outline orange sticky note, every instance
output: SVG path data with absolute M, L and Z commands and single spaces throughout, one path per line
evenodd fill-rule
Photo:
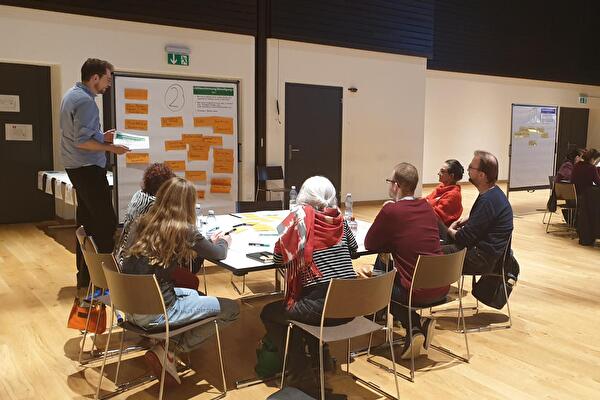
M 216 147 L 213 151 L 214 159 L 215 162 L 229 161 L 233 161 L 234 157 L 233 156 L 233 149 L 216 149 Z
M 185 134 L 185 133 L 181 135 L 182 139 L 183 142 L 187 144 L 203 142 L 203 135 L 201 134 Z
M 181 160 L 177 160 L 175 161 L 164 161 L 164 164 L 174 171 L 185 171 L 185 161 Z
M 125 113 L 128 114 L 148 114 L 148 105 L 146 104 L 142 104 L 126 103 L 125 106 Z
M 125 119 L 124 123 L 125 127 L 125 129 L 130 130 L 148 131 L 148 121 L 146 120 L 130 119 Z
M 204 142 L 212 146 L 222 146 L 223 144 L 223 138 L 220 136 L 204 136 L 203 139 Z
M 233 173 L 233 160 L 226 160 L 224 161 L 215 161 L 213 168 L 213 172 L 216 173 Z
M 166 151 L 173 150 L 185 150 L 188 148 L 187 147 L 186 143 L 182 140 L 168 140 L 164 142 Z
M 206 171 L 185 171 L 185 178 L 191 181 L 206 181 L 207 177 L 207 175 Z
M 209 158 L 209 145 L 203 142 L 197 143 L 189 143 L 188 161 L 207 161 Z
M 231 189 L 231 186 L 213 185 L 211 185 L 210 192 L 213 193 L 230 193 Z
M 197 193 L 197 198 L 200 199 L 204 199 L 205 197 L 205 191 L 203 190 L 198 190 Z
M 161 127 L 183 127 L 183 117 L 179 116 L 177 117 L 161 117 Z
M 213 128 L 214 126 L 214 133 L 231 134 L 233 134 L 233 120 L 232 118 L 224 117 L 216 117 L 215 116 Z
M 148 98 L 148 93 L 147 89 L 127 88 L 125 88 L 124 93 L 124 95 L 125 99 L 134 100 L 147 100 Z
M 149 153 L 136 153 L 128 152 L 130 153 L 126 153 L 126 164 L 148 164 L 149 162 Z
M 215 117 L 194 117 L 193 119 L 194 123 L 194 127 L 205 127 L 210 126 L 210 127 L 214 126 Z
M 211 181 L 211 185 L 222 186 L 231 186 L 231 178 L 212 178 Z

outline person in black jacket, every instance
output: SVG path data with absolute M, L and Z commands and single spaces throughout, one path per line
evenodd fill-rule
M 498 176 L 498 162 L 496 157 L 487 151 L 474 151 L 474 156 L 468 168 L 469 180 L 477 189 L 479 193 L 468 218 L 462 218 L 454 222 L 448 229 L 448 236 L 454 240 L 454 244 L 443 246 L 444 253 L 452 253 L 467 247 L 463 270 L 463 275 L 483 274 L 491 272 L 497 262 L 502 256 L 511 236 L 513 228 L 513 215 L 512 208 L 506 196 L 496 184 Z

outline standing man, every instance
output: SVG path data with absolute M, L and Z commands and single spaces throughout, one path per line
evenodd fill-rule
M 88 58 L 81 68 L 81 80 L 65 94 L 61 104 L 60 115 L 62 160 L 67 173 L 76 191 L 77 199 L 77 223 L 83 225 L 87 234 L 93 237 L 100 253 L 112 253 L 114 246 L 114 234 L 116 227 L 116 219 L 112 203 L 109 185 L 106 176 L 106 152 L 123 154 L 130 150 L 126 147 L 112 144 L 114 129 L 103 133 L 100 126 L 99 111 L 95 101 L 95 96 L 103 93 L 111 86 L 113 67 L 108 61 Z M 76 257 L 77 261 L 77 287 L 86 287 L 89 283 L 89 273 L 82 256 L 80 247 L 77 241 Z
M 488 152 L 479 150 L 474 152 L 474 156 L 468 168 L 469 181 L 477 188 L 479 194 L 471 210 L 468 218 L 462 218 L 452 223 L 448 229 L 448 236 L 454 240 L 455 244 L 444 246 L 443 253 L 452 253 L 466 247 L 467 249 L 464 262 L 463 275 L 479 275 L 491 272 L 497 262 L 502 256 L 511 236 L 513 229 L 513 215 L 511 206 L 505 194 L 496 184 L 498 176 L 498 162 L 496 157 Z

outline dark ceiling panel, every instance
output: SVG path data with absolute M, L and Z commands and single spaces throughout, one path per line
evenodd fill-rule
M 107 0 L 101 1 L 79 0 L 53 0 L 49 1 L 37 0 L 1 0 L 1 4 L 92 16 L 165 25 L 243 34 L 252 35 L 256 34 L 257 15 L 256 0 L 172 0 L 168 1 L 152 0 Z
M 271 37 L 277 38 L 344 47 L 418 56 L 427 57 L 432 56 L 433 40 L 433 0 L 332 0 L 328 1 L 310 0 L 272 0 L 271 5 Z
M 467 0 L 439 0 L 435 4 L 434 55 L 428 62 L 429 69 L 544 80 L 599 85 L 600 81 L 600 52 L 597 42 L 600 37 L 600 24 L 596 23 L 600 16 L 600 2 L 593 0 L 530 0 L 526 1 L 504 0 L 487 1 Z

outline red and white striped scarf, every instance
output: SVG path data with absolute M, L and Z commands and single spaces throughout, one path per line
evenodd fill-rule
M 327 208 L 322 211 L 316 211 L 310 206 L 305 205 L 292 210 L 277 228 L 280 236 L 275 246 L 275 251 L 282 254 L 283 263 L 287 266 L 287 288 L 285 299 L 288 310 L 300 298 L 303 285 L 306 279 L 312 279 L 323 276 L 313 260 L 313 251 L 331 247 L 340 242 L 343 234 L 343 217 L 337 208 Z

